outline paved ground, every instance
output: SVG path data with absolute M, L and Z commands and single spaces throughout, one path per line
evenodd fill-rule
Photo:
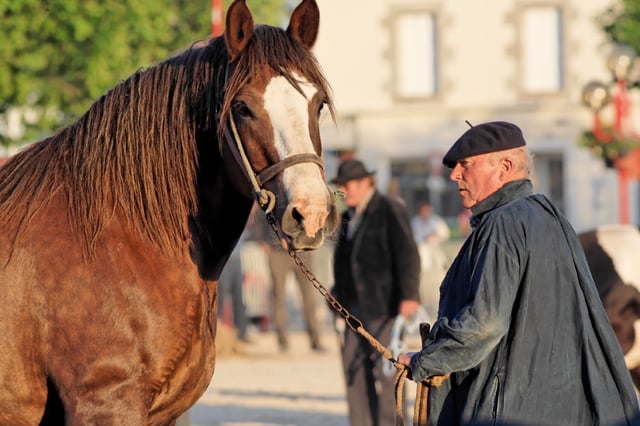
M 327 350 L 322 353 L 311 352 L 305 333 L 297 332 L 291 335 L 291 350 L 286 353 L 279 353 L 275 335 L 271 333 L 253 335 L 251 344 L 245 346 L 243 355 L 225 356 L 218 359 L 212 382 L 208 390 L 189 413 L 190 426 L 348 426 L 347 411 L 337 338 L 335 334 L 324 334 L 323 341 Z M 410 382 L 406 385 L 407 396 L 411 398 L 414 392 Z M 405 417 L 405 423 L 410 424 L 411 417 Z
M 322 336 L 327 352 L 319 353 L 310 351 L 305 333 L 296 332 L 291 335 L 290 351 L 282 354 L 277 347 L 275 335 L 271 333 L 252 335 L 252 343 L 244 346 L 245 354 L 221 357 L 216 362 L 216 369 L 210 387 L 188 415 L 192 426 L 270 426 L 274 425 L 335 426 L 348 426 L 343 380 L 340 370 L 337 336 L 329 334 Z
M 292 281 L 287 283 L 289 320 L 290 328 L 290 352 L 282 353 L 278 349 L 276 335 L 272 332 L 251 334 L 252 343 L 243 346 L 240 354 L 233 354 L 218 341 L 218 356 L 216 367 L 210 387 L 188 414 L 188 420 L 182 417 L 180 426 L 348 426 L 347 407 L 339 351 L 339 340 L 333 328 L 333 314 L 328 311 L 326 303 L 318 292 L 318 305 L 321 311 L 318 316 L 324 329 L 323 342 L 327 350 L 322 353 L 311 352 L 306 334 L 302 330 L 303 321 L 299 311 L 296 284 Z M 330 255 L 325 254 L 325 267 L 320 269 L 318 277 L 327 289 L 331 287 Z M 411 382 L 406 382 L 405 388 L 408 404 L 412 408 L 415 385 Z M 405 415 L 405 424 L 411 424 L 412 412 Z

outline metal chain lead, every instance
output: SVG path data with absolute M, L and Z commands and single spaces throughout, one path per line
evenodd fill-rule
M 334 310 L 343 317 L 349 328 L 366 339 L 385 359 L 391 362 L 398 371 L 395 382 L 396 418 L 395 426 L 404 426 L 404 406 L 403 402 L 404 381 L 408 378 L 409 368 L 396 360 L 393 356 L 392 352 L 366 331 L 361 321 L 353 315 L 333 297 L 330 293 L 317 279 L 296 253 L 287 247 L 287 252 L 306 277 L 321 294 Z M 427 425 L 428 399 L 429 389 L 434 386 L 439 386 L 449 378 L 449 374 L 442 376 L 432 376 L 418 383 L 414 413 L 414 426 L 423 426 Z M 272 211 L 267 211 L 266 215 L 267 221 L 279 240 L 283 238 L 281 229 Z M 422 333 L 421 329 L 422 340 L 424 345 L 427 332 Z
M 409 372 L 408 367 L 398 362 L 393 356 L 392 352 L 367 331 L 360 320 L 354 316 L 332 296 L 329 292 L 317 279 L 296 253 L 287 246 L 287 252 L 306 277 L 321 294 L 334 310 L 343 317 L 347 326 L 352 330 L 366 339 L 372 347 L 380 353 L 382 357 L 391 362 L 398 371 L 396 378 L 395 385 L 396 417 L 395 426 L 404 426 L 404 399 L 403 394 L 404 382 L 407 377 Z M 278 239 L 282 239 L 281 229 L 275 217 L 271 211 L 266 214 L 268 222 Z
M 356 317 L 351 314 L 343 305 L 339 303 L 337 299 L 331 295 L 329 291 L 323 286 L 295 252 L 287 248 L 287 252 L 302 272 L 311 283 L 320 293 L 334 310 L 343 317 L 346 323 L 354 332 L 359 333 L 358 328 L 364 329 L 362 322 Z M 281 233 L 281 229 L 273 213 L 269 211 L 266 215 L 268 223 L 280 241 L 282 237 Z

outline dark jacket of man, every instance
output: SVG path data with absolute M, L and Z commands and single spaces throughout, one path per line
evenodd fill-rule
M 530 180 L 519 180 L 508 184 L 472 208 L 474 229 L 462 248 L 442 283 L 438 319 L 431 332 L 431 342 L 410 362 L 414 379 L 421 380 L 432 375 L 453 374 L 442 386 L 432 388 L 429 394 L 429 425 L 617 425 L 638 424 L 638 402 L 619 346 L 606 316 L 578 239 L 569 223 L 544 196 L 533 194 Z
M 334 263 L 335 285 L 332 292 L 347 309 L 355 303 L 359 304 L 365 318 L 394 318 L 398 313 L 399 301 L 404 300 L 419 300 L 419 276 L 420 270 L 419 255 L 413 238 L 408 215 L 404 207 L 397 200 L 383 195 L 376 191 L 370 200 L 355 234 L 351 240 L 347 240 L 347 227 L 349 219 L 349 211 L 345 211 L 342 216 L 342 223 L 334 254 Z

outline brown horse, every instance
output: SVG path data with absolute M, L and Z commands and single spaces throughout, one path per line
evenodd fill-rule
M 246 222 L 256 195 L 265 209 L 273 210 L 291 250 L 316 249 L 337 223 L 336 208 L 322 169 L 319 117 L 323 108 L 333 112 L 328 86 L 311 51 L 317 35 L 319 11 L 314 0 L 305 0 L 293 11 L 287 30 L 255 25 L 244 0 L 235 0 L 228 10 L 224 35 L 137 73 L 109 91 L 72 125 L 20 152 L 0 168 L 0 333 L 0 425 L 66 424 L 73 425 L 170 425 L 198 399 L 211 381 L 215 360 L 214 334 L 217 303 L 217 279 Z

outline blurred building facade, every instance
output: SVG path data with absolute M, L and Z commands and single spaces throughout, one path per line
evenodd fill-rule
M 468 127 L 465 120 L 472 124 L 496 120 L 512 121 L 522 128 L 534 157 L 533 181 L 536 191 L 546 194 L 563 210 L 578 231 L 617 221 L 619 217 L 617 172 L 577 142 L 580 134 L 591 127 L 591 112 L 581 104 L 581 90 L 589 80 L 610 80 L 605 58 L 612 47 L 596 20 L 614 2 L 607 0 L 551 0 L 537 1 L 492 0 L 488 2 L 473 0 L 321 0 L 321 31 L 314 50 L 332 86 L 338 114 L 336 126 L 328 118 L 323 120 L 322 136 L 325 149 L 327 176 L 333 176 L 341 155 L 351 151 L 377 171 L 378 185 L 382 190 L 396 185 L 410 210 L 421 200 L 429 200 L 437 212 L 453 223 L 461 208 L 456 189 L 440 162 L 442 155 Z M 630 182 L 630 222 L 638 224 L 638 184 Z

